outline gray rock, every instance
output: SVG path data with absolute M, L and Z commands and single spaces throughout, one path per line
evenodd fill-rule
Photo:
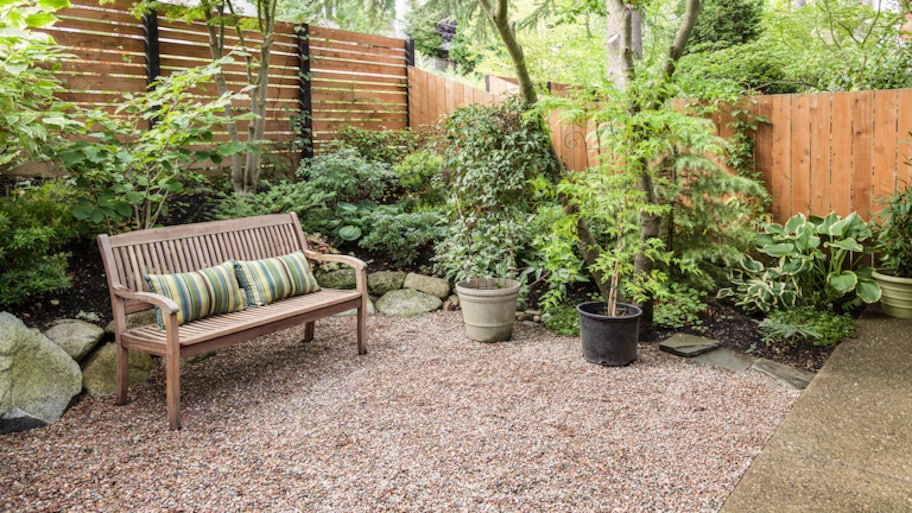
M 356 288 L 356 273 L 354 269 L 350 268 L 343 269 L 319 274 L 316 278 L 321 287 L 333 289 L 343 289 L 350 290 Z
M 694 357 L 691 361 L 715 366 L 738 372 L 743 372 L 750 368 L 757 359 L 751 356 L 742 354 L 731 350 L 727 348 L 719 348 L 719 349 Z
M 389 292 L 403 288 L 403 285 L 406 278 L 406 273 L 391 271 L 379 271 L 368 275 L 367 279 L 368 287 L 371 293 L 377 296 L 381 296 Z
M 659 344 L 660 350 L 684 357 L 692 357 L 700 355 L 716 349 L 720 347 L 720 342 L 694 335 L 684 334 L 675 334 Z
M 406 277 L 402 288 L 413 289 L 434 296 L 442 300 L 447 298 L 450 295 L 451 289 L 449 282 L 445 279 L 413 273 L 409 273 Z
M 59 346 L 39 332 L 28 328 L 18 318 L 7 312 L 0 312 L 0 433 L 32 428 L 51 423 L 61 416 L 70 402 L 82 390 L 82 375 L 78 364 Z
M 105 333 L 104 329 L 92 323 L 76 319 L 64 319 L 54 322 L 44 334 L 67 352 L 77 362 L 81 361 L 101 340 Z
M 376 303 L 377 310 L 386 315 L 395 315 L 409 317 L 437 310 L 442 307 L 442 302 L 440 298 L 412 289 L 402 289 L 385 294 Z
M 784 384 L 798 390 L 804 390 L 815 376 L 815 374 L 810 372 L 804 371 L 776 362 L 763 358 L 759 358 L 754 363 L 751 368 L 771 377 Z
M 116 343 L 108 343 L 93 353 L 89 359 L 83 371 L 83 384 L 89 394 L 96 396 L 101 396 L 114 394 L 116 390 Z M 153 360 L 150 355 L 136 351 L 130 351 L 128 359 L 129 365 L 129 384 L 140 383 L 147 380 L 153 366 Z

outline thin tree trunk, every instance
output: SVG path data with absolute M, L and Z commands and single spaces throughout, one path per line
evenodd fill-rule
M 479 2 L 494 25 L 511 58 L 519 84 L 520 93 L 527 105 L 534 105 L 537 101 L 537 95 L 530 77 L 521 45 L 517 41 L 514 28 L 509 19 L 509 0 L 496 0 L 496 5 L 489 0 L 479 0 Z

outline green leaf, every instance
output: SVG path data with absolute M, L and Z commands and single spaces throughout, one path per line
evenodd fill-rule
M 35 28 L 42 28 L 51 25 L 57 21 L 57 17 L 51 13 L 47 12 L 39 12 L 28 15 L 25 19 L 26 24 L 30 27 Z
M 350 225 L 346 225 L 339 230 L 339 235 L 343 240 L 351 242 L 356 240 L 360 238 L 362 234 L 361 229 L 355 226 Z
M 864 247 L 859 243 L 853 239 L 849 238 L 847 239 L 842 239 L 831 242 L 826 244 L 827 247 L 835 247 L 847 251 L 856 252 L 860 252 L 864 251 Z
M 789 256 L 795 254 L 795 246 L 791 243 L 779 243 L 760 248 L 758 249 L 762 252 L 770 256 L 775 257 Z
M 856 289 L 857 296 L 863 301 L 868 304 L 874 303 L 880 299 L 882 291 L 879 286 L 874 280 L 863 279 L 858 282 Z
M 854 289 L 858 281 L 857 275 L 851 271 L 843 271 L 839 273 L 832 273 L 827 276 L 827 284 L 835 290 L 843 294 L 847 293 Z

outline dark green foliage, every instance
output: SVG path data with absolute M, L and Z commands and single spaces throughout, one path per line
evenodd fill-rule
M 579 315 L 573 306 L 564 304 L 561 304 L 550 307 L 542 317 L 542 322 L 547 329 L 553 333 L 565 336 L 579 336 Z
M 404 199 L 410 206 L 425 205 L 438 205 L 445 202 L 445 195 L 440 182 L 443 159 L 438 155 L 428 150 L 419 150 L 405 157 L 401 162 L 394 165 L 393 170 L 399 178 L 400 185 L 402 186 Z
M 541 117 L 527 114 L 520 98 L 514 97 L 493 107 L 474 105 L 460 108 L 445 121 L 440 150 L 443 157 L 443 185 L 450 195 L 449 202 L 450 229 L 446 238 L 436 248 L 436 259 L 442 272 L 449 278 L 459 281 L 475 277 L 508 277 L 517 271 L 520 253 L 530 244 L 532 236 L 529 226 L 533 180 L 536 176 L 553 174 L 555 164 L 548 151 L 548 136 Z
M 702 321 L 701 315 L 706 309 L 706 305 L 703 301 L 704 293 L 680 283 L 671 282 L 662 292 L 657 294 L 654 315 L 654 322 L 658 327 L 675 329 L 690 328 L 700 331 L 705 330 Z
M 711 51 L 747 43 L 755 39 L 761 31 L 761 18 L 764 2 L 760 0 L 705 0 L 691 34 L 688 45 L 689 51 Z
M 331 207 L 340 202 L 357 203 L 365 200 L 378 202 L 384 199 L 398 180 L 390 165 L 380 161 L 371 161 L 362 156 L 356 148 L 344 147 L 335 152 L 318 155 L 309 161 L 302 162 L 298 171 L 298 176 L 310 182 L 316 189 L 333 195 Z
M 829 346 L 837 344 L 846 338 L 854 336 L 857 323 L 855 318 L 845 315 L 839 315 L 827 310 L 821 310 L 812 306 L 772 312 L 765 320 L 760 323 L 760 329 L 763 334 L 763 341 L 768 344 L 778 344 L 791 346 L 805 340 L 809 341 L 817 346 Z
M 407 266 L 413 264 L 423 248 L 431 247 L 447 233 L 445 216 L 434 211 L 405 212 L 393 210 L 379 210 L 374 213 L 370 220 L 370 232 L 359 241 L 359 247 L 386 255 L 396 266 Z
M 74 192 L 64 181 L 51 181 L 40 185 L 34 185 L 27 182 L 21 183 L 0 198 L 0 306 L 12 306 L 32 297 L 48 292 L 70 288 L 70 280 L 67 274 L 67 256 L 60 249 L 77 236 L 77 223 L 71 214 Z
M 233 193 L 221 194 L 212 213 L 213 219 L 226 219 L 279 213 L 296 212 L 305 232 L 320 232 L 325 228 L 326 220 L 331 218 L 332 210 L 326 205 L 335 198 L 335 193 L 324 191 L 311 182 L 282 180 L 274 185 L 263 181 L 259 191 L 253 194 L 239 195 Z
M 877 236 L 877 251 L 881 254 L 883 266 L 897 277 L 912 278 L 912 185 L 906 184 L 902 190 L 886 199 L 886 205 L 880 214 L 881 218 L 876 226 Z
M 421 144 L 421 135 L 408 129 L 402 130 L 390 130 L 386 129 L 370 130 L 349 126 L 336 131 L 337 141 L 344 147 L 354 148 L 361 157 L 368 161 L 376 161 L 391 165 L 396 164 L 418 149 Z
M 441 47 L 444 42 L 444 38 L 440 34 L 437 29 L 438 23 L 445 17 L 434 11 L 429 11 L 421 8 L 411 11 L 406 17 L 406 21 L 407 25 L 405 31 L 407 36 L 414 40 L 415 49 L 422 54 L 434 57 L 441 57 Z

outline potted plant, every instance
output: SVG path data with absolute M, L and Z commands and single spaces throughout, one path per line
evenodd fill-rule
M 905 319 L 912 319 L 912 185 L 907 183 L 901 190 L 885 199 L 885 205 L 876 224 L 877 240 L 876 248 L 880 256 L 881 267 L 872 274 L 880 286 L 882 293 L 880 302 L 883 311 L 890 316 Z
M 669 207 L 647 202 L 645 193 L 637 187 L 635 174 L 616 171 L 608 165 L 593 168 L 581 173 L 570 175 L 559 185 L 558 190 L 572 206 L 569 214 L 553 226 L 554 230 L 550 237 L 552 248 L 563 247 L 565 257 L 574 258 L 567 250 L 573 246 L 565 241 L 579 240 L 586 251 L 593 252 L 597 255 L 588 269 L 603 295 L 599 300 L 586 302 L 577 306 L 583 355 L 586 360 L 598 364 L 613 366 L 627 365 L 636 359 L 642 309 L 624 299 L 642 300 L 660 289 L 666 278 L 663 272 L 655 270 L 645 275 L 636 271 L 635 260 L 639 254 L 654 261 L 668 263 L 672 257 L 660 239 L 640 240 L 640 216 L 644 214 L 659 216 Z M 593 229 L 586 235 L 580 234 L 580 223 L 583 219 Z M 574 263 L 567 260 L 566 265 L 573 268 Z M 548 301 L 556 300 L 553 296 L 544 299 Z
M 521 100 L 515 98 L 491 107 L 475 105 L 460 108 L 445 120 L 439 150 L 443 157 L 443 186 L 450 193 L 447 205 L 450 223 L 448 233 L 435 249 L 438 270 L 455 282 L 468 336 L 474 340 L 488 342 L 506 340 L 511 337 L 521 285 L 517 278 L 519 255 L 531 242 L 530 217 L 533 179 L 554 167 L 547 149 L 547 134 L 539 119 L 524 116 Z

